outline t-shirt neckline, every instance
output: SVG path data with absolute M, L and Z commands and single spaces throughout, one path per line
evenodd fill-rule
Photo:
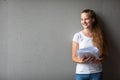
M 92 39 L 92 37 L 85 36 L 85 35 L 81 30 L 80 32 L 83 36 L 87 38 Z

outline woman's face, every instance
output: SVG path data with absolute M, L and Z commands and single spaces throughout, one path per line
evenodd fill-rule
M 89 13 L 81 13 L 81 25 L 82 25 L 84 29 L 91 28 L 94 21 L 95 20 L 91 18 Z

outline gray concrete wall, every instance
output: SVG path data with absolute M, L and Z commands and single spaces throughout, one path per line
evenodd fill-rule
M 80 24 L 80 15 L 79 15 L 82 10 L 88 8 L 95 10 L 96 12 L 99 16 L 101 20 L 100 20 L 103 25 L 109 42 L 110 48 L 109 54 L 103 66 L 104 70 L 104 80 L 119 80 L 120 68 L 119 70 L 120 65 L 118 61 L 120 56 L 119 43 L 120 40 L 119 35 L 120 26 L 119 22 L 120 16 L 120 1 L 118 0 L 0 0 L 0 55 L 0 80 L 73 80 L 74 76 L 75 68 L 75 63 L 72 62 L 71 57 L 71 48 L 72 38 L 75 32 L 79 31 L 81 29 Z
M 7 29 L 8 20 L 7 22 L 8 19 L 7 14 L 8 16 L 7 7 L 7 3 L 1 0 L 0 1 L 0 80 L 7 80 L 7 68 L 8 54 L 8 45 L 7 41 L 8 35 L 7 37 L 8 32 L 7 34 L 8 31 L 8 27 Z

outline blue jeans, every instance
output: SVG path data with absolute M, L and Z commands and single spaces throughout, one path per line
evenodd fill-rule
M 98 73 L 88 74 L 75 74 L 75 80 L 102 80 L 102 72 Z

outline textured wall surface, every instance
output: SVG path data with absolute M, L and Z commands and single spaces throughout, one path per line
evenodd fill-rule
M 95 10 L 99 17 L 101 22 L 104 27 L 104 31 L 106 32 L 107 38 L 109 42 L 110 47 L 109 54 L 103 66 L 104 71 L 103 72 L 104 76 L 104 80 L 120 80 L 120 68 L 119 70 L 120 65 L 119 63 L 120 51 L 119 46 L 120 48 L 120 39 L 119 35 L 120 27 L 119 21 L 120 17 L 120 1 L 118 0 L 0 0 L 0 80 L 73 80 L 74 78 L 75 67 L 75 63 L 72 62 L 71 57 L 71 46 L 72 40 L 74 33 L 80 31 L 81 27 L 80 22 L 80 15 L 79 15 L 82 10 L 88 8 Z

